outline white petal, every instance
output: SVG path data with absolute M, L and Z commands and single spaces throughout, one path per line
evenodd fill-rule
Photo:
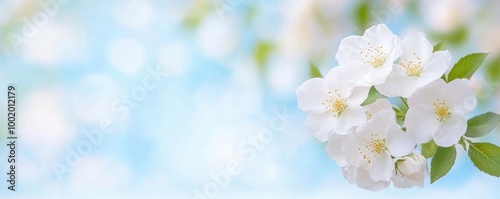
M 347 99 L 347 104 L 350 105 L 359 105 L 363 103 L 367 98 L 370 88 L 371 87 L 355 87 L 353 91 L 349 97 Z
M 412 94 L 408 99 L 408 105 L 411 107 L 417 105 L 423 105 L 428 107 L 432 107 L 432 105 L 438 98 L 442 98 L 442 92 L 443 90 L 446 86 L 447 85 L 445 81 L 441 79 L 438 79 L 434 81 L 419 89 Z
M 349 165 L 351 165 L 355 167 L 359 167 L 363 158 L 360 154 L 358 148 L 364 148 L 365 145 L 369 140 L 364 139 L 353 134 L 347 134 L 345 138 L 342 146 L 342 150 Z
M 339 65 L 343 66 L 348 64 L 354 61 L 360 61 L 364 57 L 363 56 L 360 52 L 364 47 L 365 46 L 365 42 L 363 37 L 359 36 L 350 36 L 345 38 L 340 42 L 339 49 L 335 57 L 339 61 Z
M 364 107 L 365 112 L 367 115 L 368 119 L 371 119 L 374 115 L 378 113 L 382 110 L 386 110 L 390 112 L 391 112 L 392 108 L 392 105 L 390 101 L 384 98 L 380 98 L 382 99 L 378 99 L 374 102 Z
M 422 81 L 426 84 L 440 78 L 448 69 L 449 68 L 452 57 L 449 51 L 445 50 L 447 51 L 439 51 L 432 54 L 428 62 L 425 63 L 423 68 L 420 74 Z
M 376 77 L 371 77 L 377 74 L 373 71 L 377 70 L 373 66 L 366 64 L 356 62 L 352 62 L 349 64 L 345 65 L 345 66 L 348 70 L 345 77 L 349 78 L 346 81 L 355 86 L 363 86 L 370 87 L 374 85 L 373 82 Z
M 342 146 L 344 138 L 346 135 L 333 134 L 329 137 L 326 149 L 326 150 L 329 157 L 336 161 L 336 162 L 340 167 L 344 167 L 347 166 L 347 161 L 343 153 L 342 152 Z
M 421 58 L 421 60 L 424 64 L 426 62 L 430 59 L 433 49 L 433 47 L 431 43 L 425 38 L 425 34 L 420 32 L 418 32 L 404 39 L 401 43 L 403 49 L 403 53 L 401 57 L 402 61 L 404 59 L 412 60 L 416 59 L 417 56 Z
M 359 126 L 356 132 L 357 135 L 363 137 L 370 137 L 371 135 L 375 135 L 380 139 L 384 139 L 386 135 L 387 130 L 394 124 L 396 124 L 396 121 L 394 115 L 395 115 L 393 110 L 391 108 L 391 111 L 385 110 L 380 111 L 378 114 L 374 115 L 370 121 L 366 122 L 366 124 L 362 125 Z
M 388 187 L 390 183 L 390 181 L 372 181 L 370 177 L 368 171 L 362 168 L 357 168 L 356 171 L 356 185 L 360 188 L 361 188 L 372 191 L 378 191 Z
M 349 69 L 345 67 L 335 67 L 331 69 L 330 69 L 326 76 L 325 75 L 325 80 L 324 89 L 327 91 L 334 92 L 344 98 L 346 98 L 351 95 L 352 91 L 353 93 L 354 86 L 347 82 L 351 79 L 348 71 Z
M 467 127 L 467 123 L 465 119 L 461 116 L 455 115 L 451 115 L 445 120 L 441 123 L 440 127 L 435 133 L 433 137 L 436 144 L 436 145 L 444 147 L 448 147 L 458 143 L 459 140 L 461 136 L 465 134 Z
M 387 50 L 386 53 L 389 54 L 388 50 L 391 50 L 397 48 L 395 47 L 400 47 L 400 38 L 395 35 L 392 32 L 387 26 L 383 24 L 378 24 L 380 25 L 370 27 L 370 28 L 365 31 L 364 36 L 373 46 L 377 46 L 381 45 L 383 46 L 383 50 Z M 395 60 L 398 57 L 394 57 Z
M 356 168 L 352 166 L 347 166 L 342 168 L 343 174 L 345 179 L 349 181 L 350 185 L 351 184 L 355 183 L 356 177 Z
M 307 131 L 317 138 L 319 141 L 323 142 L 327 140 L 329 135 L 334 128 L 336 124 L 336 117 L 335 119 L 332 115 L 321 113 L 310 113 L 306 119 L 305 124 Z
M 393 125 L 388 131 L 386 137 L 386 146 L 392 156 L 397 157 L 401 157 L 410 154 L 414 148 L 415 148 L 416 144 L 411 138 L 408 134 L 401 130 L 401 128 L 397 125 Z
M 415 142 L 420 143 L 425 143 L 431 140 L 433 133 L 437 130 L 439 126 L 439 122 L 433 112 L 433 110 L 425 106 L 419 105 L 414 106 L 410 106 L 405 119 L 404 124 L 407 129 L 406 133 L 411 137 L 412 137 Z
M 443 91 L 444 96 L 447 101 L 447 105 L 451 108 L 452 113 L 461 115 L 465 115 L 471 112 L 475 108 L 477 103 L 477 99 L 475 93 L 472 89 L 468 84 L 468 80 L 464 79 L 457 79 L 448 83 L 448 84 Z
M 375 159 L 373 159 L 368 169 L 369 171 L 370 178 L 374 181 L 389 181 L 394 170 L 394 163 L 392 159 L 390 154 L 386 151 L 384 150 L 383 152 L 378 155 Z
M 393 69 L 393 64 L 392 62 L 388 62 L 383 65 L 377 68 L 373 68 L 369 73 L 364 75 L 364 78 L 367 83 L 371 86 L 372 85 L 378 85 L 384 83 Z
M 325 107 L 321 104 L 329 97 L 324 89 L 324 79 L 318 78 L 314 78 L 308 80 L 301 85 L 296 91 L 297 99 L 299 108 L 304 111 L 324 111 Z
M 360 106 L 348 106 L 341 114 L 337 120 L 337 124 L 335 128 L 335 131 L 339 133 L 344 132 L 348 130 L 352 127 L 357 126 L 365 122 L 365 114 L 362 107 Z
M 392 180 L 394 187 L 399 188 L 410 188 L 414 186 L 419 186 L 417 187 L 423 188 L 424 186 L 424 180 L 419 180 L 409 179 L 404 177 L 400 175 L 393 175 Z
M 383 84 L 375 86 L 378 91 L 382 94 L 388 97 L 393 97 L 400 96 L 406 98 L 410 96 L 415 92 L 418 87 L 423 86 L 419 84 L 419 78 L 417 77 L 409 76 L 401 72 L 399 68 L 393 68 L 393 72 Z M 399 65 L 395 65 L 394 67 L 399 67 Z

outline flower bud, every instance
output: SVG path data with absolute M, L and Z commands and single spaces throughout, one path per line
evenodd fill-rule
M 424 179 L 428 174 L 428 170 L 426 158 L 418 154 L 412 154 L 402 158 L 396 161 L 396 168 L 397 170 L 395 175 L 393 175 L 393 183 L 395 187 L 404 188 L 409 188 L 415 186 L 424 187 Z

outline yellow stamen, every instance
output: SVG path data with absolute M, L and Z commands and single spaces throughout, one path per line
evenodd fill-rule
M 451 114 L 449 108 L 446 103 L 446 100 L 442 101 L 439 99 L 438 98 L 434 104 L 433 102 L 434 112 L 435 116 L 436 114 L 436 120 L 440 121 L 438 122 L 442 122 L 445 121 Z
M 416 53 L 413 53 L 414 59 L 412 60 L 408 60 L 408 58 L 401 60 L 400 65 L 400 70 L 406 73 L 408 76 L 419 77 L 422 70 L 422 61 L 421 57 L 416 55 Z
M 385 61 L 387 54 L 381 49 L 384 47 L 380 46 L 374 48 L 371 44 L 372 43 L 368 43 L 369 48 L 365 51 L 361 51 L 361 53 L 364 58 L 362 58 L 362 60 L 364 64 L 368 64 L 374 67 L 375 68 L 377 68 L 381 66 L 385 63 Z
M 383 152 L 386 148 L 386 144 L 384 139 L 379 138 L 377 134 L 371 134 L 370 136 L 370 140 L 366 143 L 363 149 L 365 150 L 361 150 L 361 148 L 358 148 L 358 150 L 363 157 L 363 160 L 365 160 L 370 164 L 371 164 L 371 160 L 376 157 Z
M 343 111 L 347 108 L 346 100 L 339 94 L 338 95 L 338 90 L 335 90 L 333 95 L 330 91 L 329 94 L 328 92 L 329 96 L 322 104 L 325 108 L 325 113 L 328 114 L 332 114 L 334 118 L 335 117 L 339 117 Z

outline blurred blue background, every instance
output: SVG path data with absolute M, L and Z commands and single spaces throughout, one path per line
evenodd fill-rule
M 0 175 L 0 198 L 196 198 L 197 192 L 210 192 L 216 198 L 315 198 L 319 199 L 334 198 L 497 198 L 500 194 L 500 180 L 478 171 L 472 164 L 463 150 L 459 149 L 457 161 L 448 175 L 431 185 L 427 179 L 425 189 L 389 189 L 373 193 L 349 184 L 343 177 L 340 169 L 325 153 L 325 144 L 308 135 L 303 126 L 306 115 L 297 108 L 295 89 L 311 76 L 311 68 L 317 67 L 324 74 L 337 63 L 334 57 L 341 39 L 352 34 L 360 34 L 371 25 L 385 23 L 401 38 L 418 31 L 425 32 L 433 44 L 445 39 L 456 63 L 460 57 L 473 52 L 492 52 L 478 73 L 470 80 L 481 101 L 473 115 L 488 111 L 500 112 L 500 71 L 499 67 L 500 33 L 500 1 L 444 0 L 386 0 L 382 1 L 312 0 L 278 1 L 250 0 L 120 0 L 110 1 L 42 0 L 1 0 L 0 8 L 0 87 L 14 82 L 18 91 L 18 182 L 15 194 L 7 190 L 7 175 Z M 277 117 L 276 111 L 290 113 L 284 131 L 273 133 L 260 148 L 251 147 L 250 142 Z M 98 128 L 103 121 L 110 121 L 114 128 L 110 133 L 102 133 L 102 140 L 87 146 L 85 153 L 78 152 L 79 147 L 92 140 L 84 133 Z M 227 172 L 226 165 L 239 162 L 238 173 L 225 178 L 228 182 L 215 188 L 212 173 Z M 0 172 L 7 172 L 7 148 L 1 144 Z M 498 129 L 482 139 L 500 145 L 500 135 Z M 6 124 L 1 122 L 0 141 L 6 143 Z M 67 158 L 75 149 L 79 159 L 68 163 Z M 250 149 L 252 156 L 241 152 L 239 148 Z M 3 105 L 7 90 L 2 89 L 1 96 Z M 68 169 L 58 175 L 58 165 Z M 6 116 L 2 114 L 0 121 L 6 121 Z

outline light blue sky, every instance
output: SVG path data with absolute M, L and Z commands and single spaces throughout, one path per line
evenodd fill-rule
M 70 1 L 60 6 L 54 17 L 49 17 L 47 23 L 38 27 L 39 31 L 17 50 L 12 49 L 7 36 L 12 33 L 22 34 L 23 22 L 19 20 L 19 16 L 32 20 L 35 15 L 46 12 L 36 1 L 25 1 L 21 3 L 0 2 L 2 35 L 0 57 L 0 86 L 15 82 L 19 91 L 19 190 L 15 194 L 5 191 L 6 183 L 2 180 L 0 191 L 1 198 L 193 198 L 196 190 L 201 190 L 214 181 L 209 174 L 226 169 L 228 163 L 237 162 L 242 170 L 230 178 L 230 182 L 218 191 L 217 198 L 420 198 L 424 197 L 435 198 L 494 198 L 500 194 L 500 180 L 480 172 L 472 164 L 463 150 L 459 147 L 457 161 L 448 175 L 431 185 L 426 180 L 426 187 L 404 190 L 391 188 L 375 193 L 363 190 L 351 185 L 343 178 L 340 167 L 326 156 L 324 143 L 320 143 L 306 132 L 303 125 L 306 115 L 298 109 L 294 90 L 308 78 L 309 63 L 314 62 L 323 73 L 336 65 L 334 57 L 341 39 L 352 34 L 360 34 L 352 18 L 356 3 L 341 0 L 287 1 L 153 1 L 126 0 L 122 1 Z M 482 34 L 497 16 L 487 11 L 491 2 L 469 3 L 470 17 L 462 21 L 469 31 L 469 37 L 459 45 L 449 47 L 455 60 L 467 53 L 490 50 L 481 40 Z M 70 152 L 89 140 L 84 131 L 97 128 L 104 119 L 110 119 L 115 128 L 110 134 L 102 134 L 102 142 L 93 145 L 88 155 L 81 155 L 80 161 L 59 179 L 52 165 L 56 163 L 67 164 L 66 158 Z M 391 15 L 388 25 L 397 35 L 403 36 L 416 31 L 434 32 L 433 26 L 426 23 L 423 10 L 417 15 L 411 14 L 409 4 L 405 4 L 402 12 Z M 270 124 L 276 116 L 275 110 L 288 112 L 292 114 L 283 131 L 275 132 L 261 150 L 250 146 L 249 142 Z M 471 116 L 487 111 L 500 112 L 498 88 L 493 86 L 493 91 Z M 261 66 L 255 58 L 255 47 L 264 42 L 272 46 L 266 63 Z M 145 85 L 155 81 L 148 69 L 154 70 L 157 65 L 164 74 L 152 89 Z M 496 131 L 483 139 L 500 145 L 500 135 Z M 248 160 L 249 155 L 237 152 L 242 145 L 256 156 Z M 123 117 L 112 107 L 129 109 L 129 114 Z M 326 20 L 324 27 L 317 21 L 316 11 Z M 479 78 L 474 78 L 476 89 L 485 88 Z M 384 11 L 385 2 L 375 5 L 374 10 Z M 133 106 L 127 105 L 123 97 L 132 99 Z M 458 7 L 445 13 L 461 12 L 462 7 Z M 218 3 L 224 4 L 226 9 L 222 14 Z M 0 170 L 7 170 L 1 158 Z M 5 141 L 3 129 L 0 140 Z

